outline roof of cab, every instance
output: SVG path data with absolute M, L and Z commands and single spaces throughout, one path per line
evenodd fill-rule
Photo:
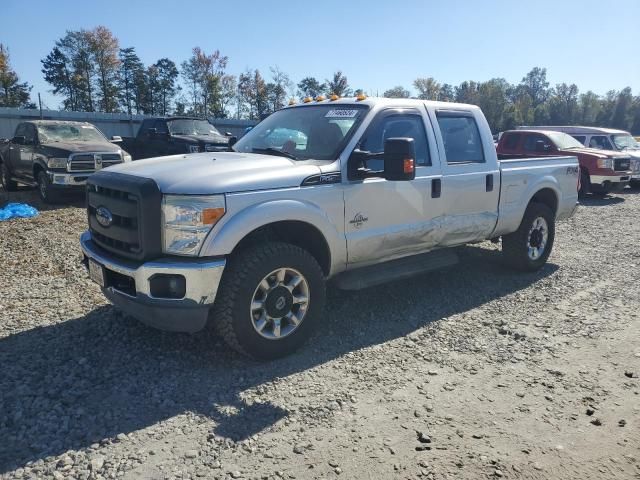
M 34 124 L 39 125 L 82 125 L 93 126 L 91 123 L 87 122 L 76 121 L 60 120 L 45 120 L 38 119 L 34 120 L 26 120 L 25 122 Z
M 522 126 L 516 128 L 519 130 L 526 130 L 535 129 L 545 131 L 559 131 L 564 133 L 579 134 L 630 134 L 626 131 L 617 129 L 588 126 Z
M 373 97 L 367 97 L 363 100 L 359 100 L 353 97 L 342 97 L 336 100 L 330 100 L 326 98 L 320 101 L 314 99 L 310 102 L 298 101 L 294 104 L 285 106 L 284 108 L 295 108 L 320 105 L 365 105 L 371 107 L 379 105 L 384 105 L 406 107 L 414 107 L 424 105 L 442 109 L 450 109 L 463 110 L 479 109 L 477 105 L 416 99 Z

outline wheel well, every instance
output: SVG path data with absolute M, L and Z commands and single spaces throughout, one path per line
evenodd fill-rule
M 308 223 L 300 221 L 279 221 L 258 228 L 247 235 L 237 244 L 232 253 L 244 250 L 257 244 L 272 241 L 281 241 L 295 245 L 306 250 L 317 260 L 325 275 L 329 274 L 331 266 L 331 255 L 329 247 L 322 233 L 315 227 Z
M 532 202 L 541 203 L 547 206 L 552 210 L 554 214 L 557 212 L 558 204 L 558 199 L 555 192 L 549 188 L 544 188 L 539 191 L 531 198 L 530 203 Z

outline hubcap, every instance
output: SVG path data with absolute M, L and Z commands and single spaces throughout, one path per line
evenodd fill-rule
M 250 308 L 250 313 L 252 324 L 257 333 L 263 337 L 272 340 L 276 340 L 286 337 L 295 331 L 305 318 L 309 305 L 309 289 L 308 282 L 299 271 L 289 268 L 280 268 L 270 273 L 263 278 L 254 292 Z
M 527 245 L 528 249 L 528 257 L 532 260 L 537 260 L 544 254 L 548 239 L 548 225 L 546 221 L 543 217 L 537 217 L 533 222 L 528 235 L 528 241 Z

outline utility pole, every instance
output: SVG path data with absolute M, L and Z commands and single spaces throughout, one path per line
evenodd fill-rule
M 43 116 L 42 105 L 40 92 L 38 92 L 39 112 L 40 110 L 40 119 L 43 119 Z

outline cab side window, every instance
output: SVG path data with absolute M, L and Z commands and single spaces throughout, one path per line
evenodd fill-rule
M 359 145 L 360 150 L 367 151 L 371 153 L 383 153 L 384 149 L 384 143 L 386 139 L 401 137 L 414 139 L 416 155 L 416 163 L 420 166 L 430 166 L 431 162 L 426 134 L 422 117 L 418 114 L 384 114 L 384 113 L 373 121 L 365 133 Z M 383 170 L 384 166 L 384 160 L 380 158 L 366 160 L 367 168 L 374 170 Z
M 529 134 L 528 136 L 527 134 L 523 143 L 523 151 L 528 152 L 539 152 L 541 151 L 538 146 L 540 144 L 537 142 L 543 142 L 543 146 L 550 146 L 551 142 L 544 135 L 538 134 Z
M 155 123 L 154 128 L 156 128 L 158 134 L 159 133 L 164 134 L 168 134 L 169 132 L 167 124 L 167 122 L 162 120 L 157 120 Z
M 603 149 L 608 150 L 612 150 L 614 149 L 610 142 L 606 136 L 592 136 L 588 145 L 592 148 Z
M 583 145 L 584 145 L 586 140 L 586 136 L 584 135 L 573 135 L 574 140 L 575 139 Z
M 34 145 L 36 142 L 36 129 L 34 125 L 32 124 L 24 124 L 25 126 L 24 134 L 25 138 L 25 145 Z
M 437 111 L 436 115 L 444 144 L 447 162 L 448 164 L 467 163 L 485 163 L 484 153 L 479 130 L 475 120 L 471 114 L 466 112 L 444 111 Z
M 17 126 L 14 136 L 16 137 L 21 136 L 26 136 L 26 125 L 28 124 L 22 123 Z

